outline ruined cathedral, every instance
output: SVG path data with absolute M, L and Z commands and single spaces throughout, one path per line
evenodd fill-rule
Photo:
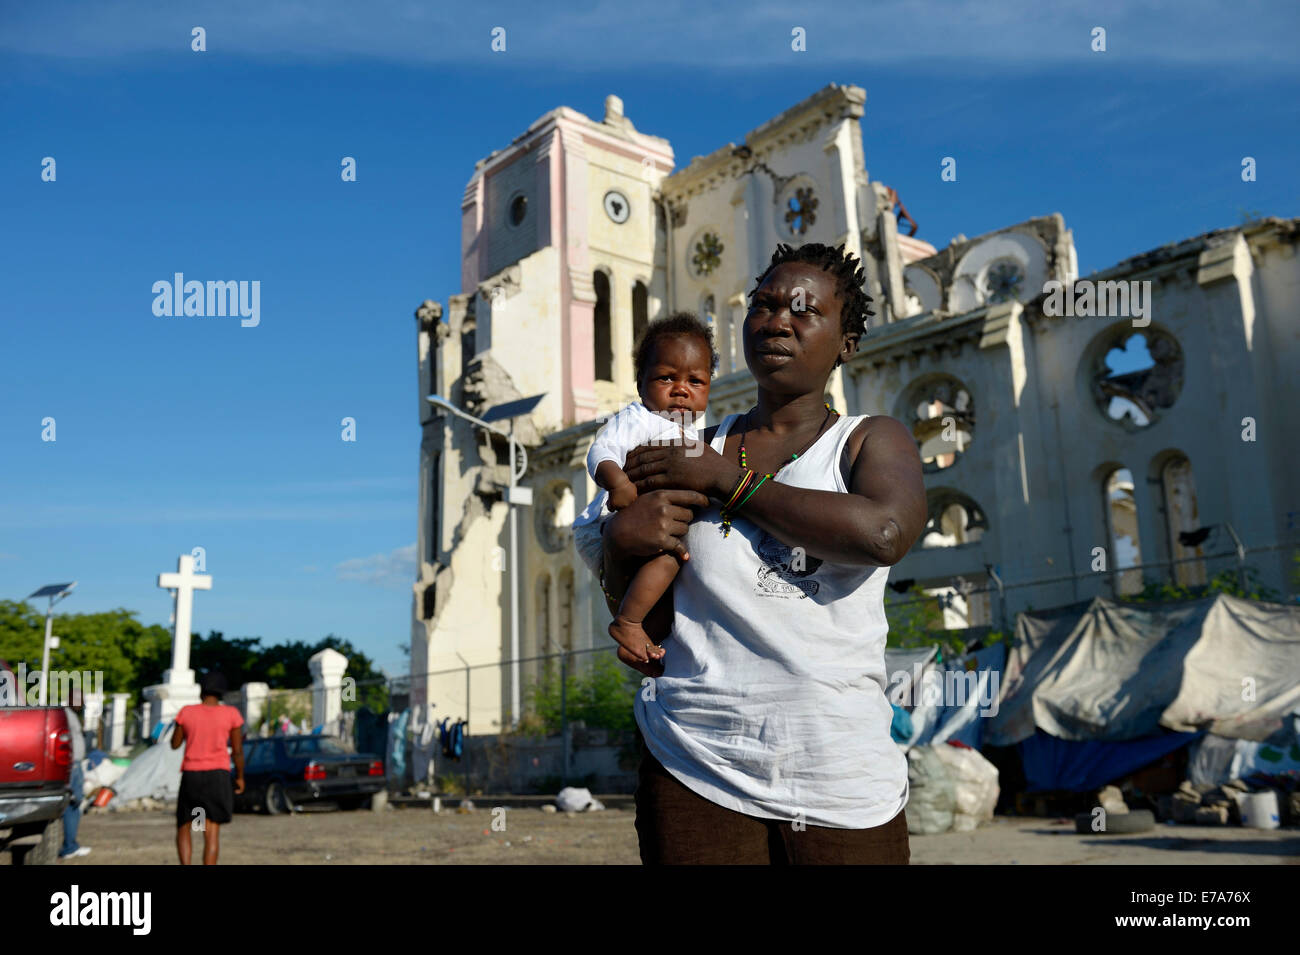
M 1250 573 L 1281 594 L 1291 593 L 1300 496 L 1295 409 L 1300 398 L 1300 220 L 1263 219 L 1178 241 L 1080 278 L 1071 231 L 1055 212 L 937 248 L 925 240 L 894 189 L 869 177 L 863 154 L 864 89 L 831 84 L 745 135 L 678 169 L 669 140 L 637 130 L 615 95 L 599 121 L 562 106 L 535 120 L 514 142 L 478 161 L 462 198 L 460 293 L 417 309 L 420 444 L 418 570 L 413 602 L 411 703 L 436 705 L 435 718 L 468 717 L 471 734 L 507 726 L 543 656 L 612 645 L 599 587 L 575 552 L 569 525 L 596 492 L 584 460 L 602 418 L 637 397 L 630 354 L 644 325 L 677 309 L 694 310 L 712 326 L 721 356 L 706 423 L 749 408 L 755 400 L 738 335 L 749 292 L 779 242 L 843 244 L 862 259 L 876 313 L 855 357 L 833 374 L 830 398 L 842 413 L 893 415 L 913 429 L 925 467 L 930 520 L 911 553 L 889 573 L 895 592 L 938 600 L 947 627 L 1013 627 L 1015 612 L 1139 590 L 1154 579 L 1193 587 L 1225 569 Z M 1096 288 L 1063 315 L 1045 289 Z M 527 467 L 511 493 L 511 434 Z M 427 401 L 431 394 L 490 424 L 485 428 Z M 517 622 L 512 626 L 511 579 L 517 588 Z

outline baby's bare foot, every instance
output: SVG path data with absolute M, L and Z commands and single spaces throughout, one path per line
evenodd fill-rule
M 609 634 L 640 661 L 645 662 L 650 659 L 661 659 L 665 653 L 664 648 L 654 644 L 641 622 L 634 621 L 620 615 L 616 617 L 609 626 Z

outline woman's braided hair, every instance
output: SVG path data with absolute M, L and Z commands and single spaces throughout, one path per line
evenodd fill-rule
M 843 333 L 856 335 L 859 339 L 866 333 L 868 318 L 877 314 L 869 308 L 873 298 L 864 292 L 865 273 L 860 267 L 861 261 L 850 252 L 846 252 L 843 244 L 833 247 L 820 243 L 808 243 L 797 248 L 781 242 L 777 248 L 767 269 L 757 277 L 755 288 L 749 293 L 751 298 L 773 269 L 788 262 L 798 262 L 812 264 L 830 273 L 836 280 L 836 293 L 841 302 L 841 324 Z M 836 358 L 835 368 L 841 364 L 841 360 Z

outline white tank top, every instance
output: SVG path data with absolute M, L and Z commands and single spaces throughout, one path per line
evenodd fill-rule
M 907 760 L 890 736 L 892 710 L 886 696 L 884 589 L 890 568 L 833 563 L 798 554 L 739 513 L 724 538 L 717 503 L 697 513 L 685 539 L 690 556 L 674 582 L 675 623 L 664 660 L 666 673 L 636 694 L 634 713 L 649 750 L 677 780 L 711 802 L 751 816 L 846 829 L 872 828 L 890 821 L 905 807 L 908 796 Z M 779 472 L 773 481 L 799 487 L 848 493 L 839 465 L 845 442 L 865 416 L 841 417 L 804 454 Z M 729 415 L 720 425 L 710 446 L 721 454 L 727 433 L 739 415 Z

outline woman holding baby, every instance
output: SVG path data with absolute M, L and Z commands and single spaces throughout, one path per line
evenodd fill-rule
M 889 568 L 906 554 L 927 520 L 921 465 L 914 438 L 897 420 L 883 416 L 842 416 L 824 400 L 831 371 L 854 354 L 870 313 L 858 260 L 839 246 L 780 246 L 757 284 L 743 328 L 744 355 L 757 387 L 757 404 L 699 433 L 700 442 L 640 445 L 600 480 L 618 506 L 613 515 L 577 528 L 579 548 L 602 573 L 620 659 L 648 676 L 634 702 L 642 754 L 636 801 L 641 858 L 645 863 L 907 863 L 907 762 L 890 736 L 891 708 L 886 698 L 884 589 Z M 641 390 L 648 408 L 702 409 L 708 392 L 686 382 L 715 367 L 712 344 L 686 332 L 676 335 L 686 375 L 675 385 L 672 363 L 656 381 L 663 394 Z M 649 615 L 645 609 L 667 586 L 668 592 Z

